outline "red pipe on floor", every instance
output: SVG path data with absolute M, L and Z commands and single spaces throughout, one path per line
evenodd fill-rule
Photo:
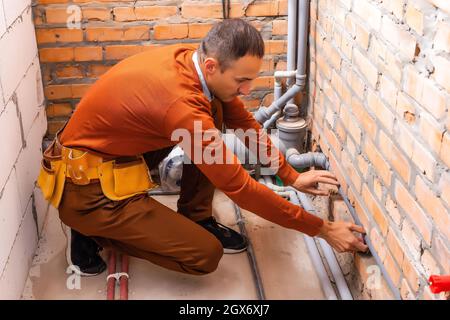
M 128 274 L 129 260 L 127 255 L 126 254 L 122 254 L 121 269 L 121 273 L 125 273 L 120 276 L 120 300 L 128 300 Z
M 442 292 L 450 292 L 450 275 L 441 276 L 437 275 L 431 275 L 429 278 L 430 288 L 431 292 L 435 294 Z
M 116 272 L 116 253 L 113 249 L 109 252 L 108 267 L 107 290 L 107 300 L 114 300 L 115 296 L 115 290 L 116 278 L 113 276 Z

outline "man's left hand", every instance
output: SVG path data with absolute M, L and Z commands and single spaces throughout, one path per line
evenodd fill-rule
M 302 192 L 307 193 L 314 195 L 328 195 L 328 190 L 318 189 L 319 183 L 322 183 L 337 186 L 339 186 L 339 183 L 336 178 L 334 174 L 326 170 L 311 170 L 306 172 L 301 173 L 297 179 L 292 186 L 296 189 Z

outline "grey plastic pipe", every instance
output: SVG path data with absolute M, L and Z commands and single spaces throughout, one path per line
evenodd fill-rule
M 298 12 L 297 10 L 298 0 L 288 0 L 288 33 L 287 56 L 287 70 L 296 70 L 296 49 L 297 45 L 296 41 L 297 35 L 297 28 L 298 24 L 297 20 Z M 293 79 L 288 77 L 287 82 L 287 86 L 290 87 L 293 83 Z M 293 97 L 287 102 L 289 103 L 293 103 Z
M 338 299 L 331 282 L 317 247 L 317 245 L 313 238 L 305 234 L 303 236 L 309 253 L 313 264 L 319 278 L 324 293 L 328 300 L 336 300 Z M 273 184 L 271 178 L 267 176 L 262 177 L 258 181 L 263 184 L 278 194 L 287 194 L 289 197 L 289 201 L 298 206 L 302 206 L 297 195 L 296 191 L 293 190 L 287 187 L 279 186 Z
M 297 64 L 296 82 L 277 100 L 276 100 L 268 107 L 260 107 L 257 112 L 255 112 L 254 116 L 257 121 L 262 124 L 269 119 L 274 113 L 278 111 L 297 94 L 304 89 L 306 81 L 306 56 L 308 32 L 309 12 L 309 0 L 300 0 L 298 8 L 298 41 Z
M 325 168 L 328 161 L 326 157 L 323 153 L 315 152 L 311 152 L 300 154 L 299 151 L 293 148 L 291 148 L 286 151 L 286 159 L 290 165 L 297 169 L 301 169 L 313 166 L 319 166 Z
M 335 255 L 332 249 L 328 243 L 323 239 L 319 237 L 319 243 L 332 273 L 334 278 L 340 295 L 342 300 L 353 300 L 353 298 L 347 284 Z M 301 204 L 304 209 L 309 212 L 314 212 L 314 207 L 310 199 L 303 193 L 297 191 L 296 194 L 297 194 Z
M 368 247 L 370 252 L 374 258 L 384 277 L 389 287 L 393 293 L 396 300 L 401 300 L 400 293 L 398 289 L 394 284 L 387 271 L 383 264 L 381 259 L 375 250 L 372 243 L 370 239 L 366 234 L 364 237 L 365 242 Z M 356 224 L 362 226 L 362 224 L 354 208 L 351 204 L 347 196 L 339 186 L 338 191 L 352 216 L 352 217 Z M 326 170 L 329 170 L 330 166 L 329 161 L 324 154 L 318 158 L 320 161 L 311 165 L 321 167 Z M 295 168 L 300 169 L 300 167 L 296 167 L 297 163 L 288 161 L 288 163 L 292 165 Z M 325 161 L 322 160 L 325 159 Z

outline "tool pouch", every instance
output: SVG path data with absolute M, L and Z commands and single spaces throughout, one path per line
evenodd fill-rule
M 138 194 L 145 193 L 149 190 L 155 188 L 157 185 L 152 181 L 146 164 L 142 156 L 131 162 L 121 163 L 115 160 L 102 163 L 98 168 L 98 173 L 103 193 L 110 199 L 116 201 L 125 199 Z

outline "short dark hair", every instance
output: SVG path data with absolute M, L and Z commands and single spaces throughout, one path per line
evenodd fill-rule
M 199 47 L 199 52 L 201 56 L 212 56 L 218 60 L 222 72 L 229 67 L 230 63 L 248 54 L 261 58 L 264 56 L 264 42 L 260 34 L 257 29 L 242 19 L 226 19 L 214 25 L 202 41 L 201 45 Z

